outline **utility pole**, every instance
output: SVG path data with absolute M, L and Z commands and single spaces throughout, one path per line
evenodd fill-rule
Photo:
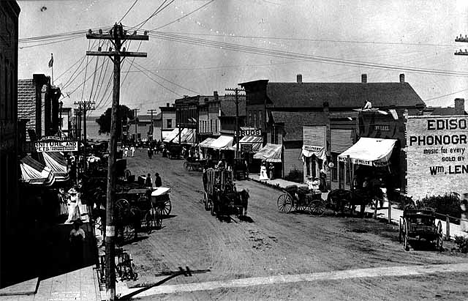
M 135 52 L 127 52 L 125 48 L 121 49 L 123 44 L 127 41 L 132 40 L 150 40 L 146 32 L 142 35 L 137 35 L 136 31 L 131 35 L 127 35 L 127 31 L 124 30 L 122 24 L 115 23 L 114 27 L 107 33 L 103 33 L 101 29 L 98 33 L 93 33 L 90 29 L 86 37 L 89 39 L 102 39 L 109 40 L 113 43 L 115 50 L 111 48 L 107 51 L 101 51 L 100 47 L 95 51 L 87 51 L 85 55 L 100 56 L 107 56 L 113 61 L 114 65 L 113 96 L 111 116 L 110 141 L 110 154 L 108 160 L 108 172 L 106 198 L 106 220 L 105 233 L 106 269 L 105 273 L 106 277 L 106 289 L 107 299 L 113 301 L 116 299 L 115 251 L 114 205 L 116 180 L 116 168 L 115 164 L 116 160 L 117 144 L 118 137 L 116 135 L 120 93 L 120 71 L 122 59 L 126 57 L 146 57 L 147 53 Z
M 135 141 L 134 141 L 135 143 L 138 139 L 138 120 L 137 122 L 138 117 L 138 113 L 139 109 L 134 109 L 134 111 L 133 109 L 134 113 L 135 129 Z
M 152 114 L 151 115 L 151 128 L 149 132 L 149 134 L 151 135 L 151 139 L 152 141 L 154 137 L 153 136 L 154 129 L 153 118 L 153 112 L 155 112 L 158 110 L 154 109 L 150 109 L 149 111 L 148 109 L 148 113 Z
M 245 90 L 237 88 L 227 88 L 224 90 L 229 91 L 234 91 L 235 93 L 236 114 L 235 131 L 236 138 L 236 142 L 235 159 L 239 159 L 239 92 L 241 91 L 245 91 Z
M 86 155 L 87 135 L 86 121 L 87 117 L 86 112 L 90 110 L 94 110 L 95 108 L 95 102 L 93 101 L 87 101 L 82 100 L 78 101 L 75 101 L 74 104 L 78 106 L 79 109 L 83 116 L 83 132 L 84 136 L 83 139 L 84 143 L 83 154 L 84 159 L 86 160 Z M 86 162 L 83 167 L 86 172 Z

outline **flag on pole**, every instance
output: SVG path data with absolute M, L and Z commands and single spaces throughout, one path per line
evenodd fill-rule
M 48 67 L 51 68 L 53 67 L 54 60 L 53 55 L 53 53 L 51 53 L 51 59 L 49 60 Z

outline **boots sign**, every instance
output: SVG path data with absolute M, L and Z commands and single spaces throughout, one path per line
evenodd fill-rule
M 461 193 L 466 192 L 468 185 L 468 116 L 409 116 L 406 124 L 407 134 L 406 146 L 407 154 L 407 188 L 409 195 L 420 199 L 426 196 L 435 195 L 443 195 L 446 193 L 454 192 Z

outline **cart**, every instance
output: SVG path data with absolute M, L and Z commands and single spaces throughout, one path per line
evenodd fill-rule
M 190 171 L 202 171 L 204 167 L 206 164 L 206 160 L 186 160 L 183 165 L 184 165 L 184 168 Z
M 142 229 L 142 224 L 148 232 L 152 229 L 160 229 L 162 225 L 162 215 L 156 204 L 151 201 L 148 197 L 150 194 L 151 190 L 146 188 L 134 188 L 125 192 L 117 193 L 117 200 L 115 203 L 115 211 L 116 223 L 117 237 L 120 242 L 125 242 L 136 238 L 138 232 Z
M 409 250 L 409 239 L 424 239 L 429 242 L 434 242 L 436 249 L 441 251 L 443 248 L 443 233 L 441 220 L 436 223 L 435 210 L 431 208 L 418 209 L 408 208 L 403 211 L 403 215 L 400 219 L 399 226 L 399 241 L 404 243 L 405 250 Z
M 237 191 L 232 178 L 232 172 L 224 169 L 217 169 L 209 168 L 203 173 L 204 195 L 204 201 L 205 209 L 211 211 L 211 214 L 219 217 L 229 215 L 233 213 L 240 217 L 243 217 L 247 215 L 247 210 L 249 194 L 247 190 Z
M 172 207 L 169 195 L 170 191 L 170 188 L 164 187 L 157 187 L 156 189 L 151 192 L 151 203 L 158 214 L 159 216 L 166 217 L 170 214 Z
M 315 214 L 320 215 L 324 213 L 326 205 L 325 201 L 322 199 L 320 190 L 312 190 L 304 186 L 290 185 L 283 188 L 283 193 L 278 197 L 277 204 L 278 210 L 283 213 L 288 213 L 293 210 L 300 211 L 307 211 L 311 214 Z

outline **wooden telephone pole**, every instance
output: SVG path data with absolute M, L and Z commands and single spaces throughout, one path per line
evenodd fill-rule
M 239 159 L 239 95 L 240 97 L 239 92 L 244 91 L 246 91 L 245 90 L 237 88 L 227 88 L 224 90 L 229 91 L 233 91 L 235 92 L 234 97 L 235 95 L 236 112 L 235 131 L 236 138 L 236 142 L 235 159 Z
M 146 31 L 144 35 L 137 35 L 137 31 L 131 35 L 127 35 L 127 31 L 124 30 L 122 24 L 116 23 L 108 33 L 103 33 L 101 29 L 98 33 L 93 33 L 90 29 L 86 37 L 89 39 L 101 39 L 110 40 L 116 49 L 109 48 L 109 51 L 101 51 L 100 47 L 95 51 L 87 51 L 85 55 L 100 56 L 108 56 L 113 61 L 114 65 L 113 97 L 112 106 L 110 136 L 110 153 L 108 161 L 108 173 L 106 197 L 106 224 L 105 229 L 106 273 L 106 291 L 108 300 L 115 300 L 116 296 L 115 283 L 116 285 L 115 264 L 115 237 L 114 214 L 114 207 L 116 176 L 116 170 L 115 166 L 117 147 L 117 124 L 119 103 L 120 91 L 120 71 L 122 59 L 126 57 L 146 57 L 147 53 L 135 52 L 127 52 L 124 46 L 122 50 L 122 46 L 126 41 L 133 40 L 150 40 Z
M 151 135 L 151 140 L 154 140 L 154 128 L 153 117 L 153 113 L 157 111 L 156 109 L 152 109 L 148 110 L 149 111 L 147 112 L 151 114 L 151 129 L 149 131 L 149 135 Z

